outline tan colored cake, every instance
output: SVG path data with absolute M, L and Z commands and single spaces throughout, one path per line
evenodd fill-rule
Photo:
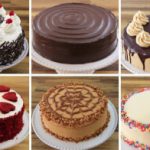
M 82 84 L 80 84 L 68 83 L 51 88 L 44 94 L 40 103 L 40 105 L 41 117 L 44 128 L 49 132 L 58 138 L 61 139 L 65 140 L 78 142 L 95 136 L 101 133 L 107 126 L 109 119 L 109 115 L 107 107 L 107 99 L 106 97 L 101 90 L 88 85 Z

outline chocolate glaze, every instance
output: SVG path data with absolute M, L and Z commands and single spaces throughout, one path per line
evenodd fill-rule
M 33 23 L 33 46 L 36 51 L 44 57 L 57 62 L 64 63 L 69 63 L 74 64 L 79 63 L 83 63 L 95 61 L 103 58 L 110 54 L 115 48 L 117 44 L 117 19 L 110 11 L 103 8 L 92 5 L 85 4 L 79 3 L 69 3 L 65 4 L 62 4 L 45 10 L 40 13 L 34 18 Z
M 129 36 L 126 31 L 127 26 L 124 30 L 123 35 L 123 43 L 125 51 L 125 59 L 131 63 L 131 57 L 136 53 L 138 54 L 140 58 L 143 65 L 143 70 L 145 70 L 145 59 L 150 58 L 150 47 L 146 48 L 140 47 L 140 46 L 136 44 L 136 36 Z M 150 34 L 150 16 L 148 16 L 149 18 L 149 23 L 147 23 L 147 24 L 143 26 L 145 31 L 149 32 Z M 129 52 L 129 57 L 128 59 L 127 49 Z

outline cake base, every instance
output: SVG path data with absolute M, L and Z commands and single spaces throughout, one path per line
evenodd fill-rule
M 110 138 L 110 137 L 114 132 L 118 123 L 118 118 L 116 110 L 113 104 L 109 101 L 108 104 L 108 110 L 110 114 L 110 120 L 108 124 L 108 126 L 102 133 L 97 136 L 93 138 L 91 138 L 87 140 L 82 141 L 77 143 L 69 141 L 64 141 L 57 138 L 46 131 L 43 127 L 40 116 L 39 105 L 37 105 L 33 113 L 32 120 L 33 129 L 36 134 L 42 142 L 43 142 L 49 146 L 57 149 L 64 150 L 68 149 L 69 150 L 76 149 L 80 150 L 85 149 L 89 149 L 97 146 L 103 143 Z M 37 123 L 38 121 L 38 125 Z
M 19 133 L 20 134 L 18 134 L 13 138 L 15 139 L 9 140 L 5 142 L 0 143 L 0 150 L 2 150 L 10 148 L 20 143 L 28 136 L 29 132 L 29 116 L 27 112 L 24 112 L 23 117 L 23 121 L 24 125 L 22 129 Z
M 150 72 L 146 72 L 135 67 L 127 61 L 125 59 L 125 55 L 126 54 L 122 53 L 121 64 L 122 62 L 123 67 L 129 71 L 130 72 L 134 74 L 149 74 Z
M 103 59 L 95 62 L 82 64 L 65 64 L 59 63 L 49 60 L 45 58 L 40 55 L 32 48 L 32 59 L 37 63 L 41 65 L 50 69 L 52 69 L 56 70 L 57 73 L 64 74 L 75 74 L 80 73 L 78 74 L 83 73 L 81 74 L 94 73 L 95 71 L 96 70 L 101 69 L 109 66 L 116 62 L 118 60 L 118 56 L 119 46 L 118 44 L 117 46 L 113 53 L 110 54 L 110 55 Z
M 21 54 L 16 60 L 11 63 L 13 64 L 1 65 L 0 66 L 0 72 L 2 72 L 2 71 L 10 68 L 18 64 L 27 56 L 28 52 L 28 43 L 27 39 L 24 39 L 24 49 Z

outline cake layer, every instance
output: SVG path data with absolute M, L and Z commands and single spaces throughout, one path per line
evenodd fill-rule
M 5 141 L 13 139 L 22 129 L 24 124 L 23 123 L 24 105 L 21 110 L 19 110 L 21 111 L 17 113 L 12 116 L 6 118 L 4 117 L 5 118 L 0 118 L 0 144 L 1 142 L 5 142 Z
M 92 122 L 86 126 L 80 127 L 73 127 L 63 126 L 56 123 L 52 121 L 47 119 L 44 115 L 40 117 L 42 117 L 42 121 L 44 128 L 57 137 L 61 139 L 66 140 L 78 142 L 82 140 L 84 140 L 95 136 L 99 134 L 106 128 L 109 120 L 109 114 L 106 109 L 103 114 L 101 114 L 97 121 Z
M 69 63 L 73 64 L 90 62 L 98 60 L 103 58 L 109 55 L 115 48 L 117 44 L 117 20 L 115 16 L 108 10 L 101 7 L 97 7 L 97 6 L 79 3 L 69 3 L 65 4 L 62 4 L 45 10 L 40 13 L 34 18 L 33 23 L 33 46 L 36 51 L 44 57 L 57 62 L 64 63 Z
M 148 71 L 149 73 L 150 69 L 150 47 L 143 47 L 139 46 L 136 42 L 136 36 L 132 36 L 128 35 L 127 30 L 128 24 L 127 26 L 124 30 L 123 37 L 123 43 L 125 55 L 125 59 L 128 61 L 134 66 L 142 70 Z M 147 32 L 150 33 L 150 16 L 148 16 L 149 20 L 149 22 L 145 25 L 143 25 L 143 29 Z M 147 40 L 149 40 L 148 38 Z

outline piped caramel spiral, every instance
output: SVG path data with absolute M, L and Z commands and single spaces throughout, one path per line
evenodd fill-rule
M 140 32 L 136 37 L 136 42 L 139 46 L 147 48 L 148 47 L 150 47 L 150 33 L 147 32 L 143 30 L 143 31 Z
M 128 35 L 133 36 L 135 36 L 143 30 L 143 26 L 142 25 L 137 23 L 138 22 L 132 21 L 128 26 L 126 32 L 127 30 Z
M 148 17 L 141 11 L 139 11 L 134 15 L 133 20 L 133 22 L 135 22 L 142 25 L 146 25 L 149 21 Z

